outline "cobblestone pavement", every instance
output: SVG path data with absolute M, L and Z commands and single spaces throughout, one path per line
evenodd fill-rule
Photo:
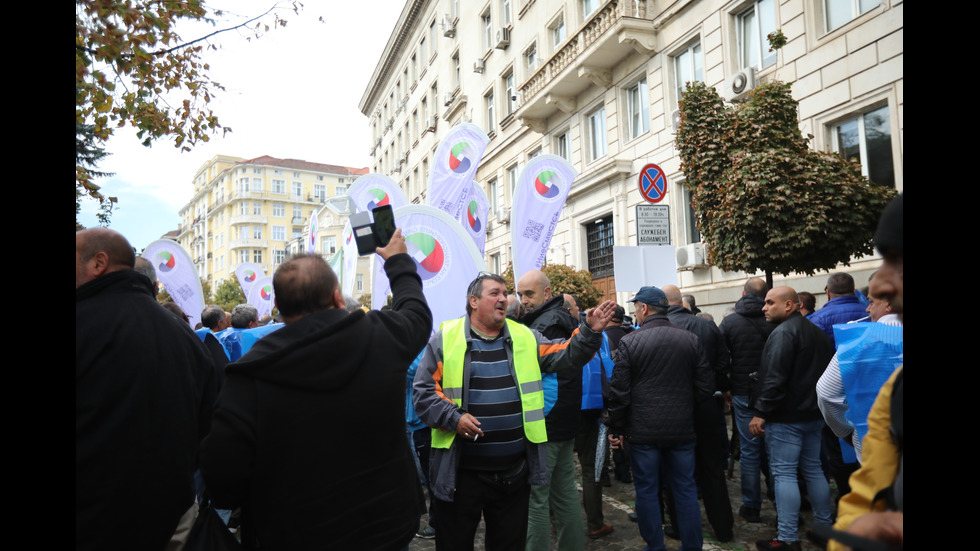
M 604 503 L 603 512 L 606 521 L 614 525 L 614 533 L 596 540 L 587 540 L 585 550 L 592 551 L 642 550 L 645 544 L 640 536 L 637 523 L 628 520 L 628 513 L 633 511 L 635 493 L 633 485 L 619 482 L 613 479 L 612 486 L 603 488 Z M 736 463 L 733 478 L 728 480 L 729 495 L 735 520 L 734 532 L 736 536 L 732 542 L 721 543 L 714 539 L 702 505 L 702 525 L 704 533 L 704 550 L 756 551 L 755 541 L 762 539 L 769 539 L 776 536 L 776 513 L 773 503 L 766 501 L 763 505 L 761 515 L 763 523 L 747 523 L 737 513 L 741 500 L 738 467 Z M 821 548 L 806 540 L 806 529 L 812 526 L 813 517 L 810 511 L 800 512 L 800 538 L 804 551 L 816 551 Z M 415 538 L 410 545 L 411 551 L 435 550 L 435 541 Z M 484 549 L 483 528 L 482 522 L 476 537 L 476 549 Z M 680 548 L 680 540 L 665 538 L 666 547 L 671 550 Z M 832 495 L 836 495 L 836 487 L 831 483 Z M 557 544 L 553 538 L 552 549 L 557 549 Z M 427 519 L 423 517 L 423 527 Z

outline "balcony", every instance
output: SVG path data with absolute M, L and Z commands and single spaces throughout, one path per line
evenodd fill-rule
M 266 224 L 268 221 L 268 216 L 263 215 L 246 214 L 248 215 L 238 215 L 230 217 L 230 225 L 245 224 Z
M 259 239 L 249 238 L 247 239 L 234 239 L 229 241 L 229 249 L 250 248 L 266 248 L 270 245 L 267 239 Z
M 547 132 L 547 118 L 557 112 L 572 113 L 578 109 L 577 96 L 593 85 L 606 88 L 612 85 L 612 72 L 616 65 L 635 52 L 648 55 L 655 51 L 656 33 L 652 13 L 647 12 L 653 8 L 653 0 L 609 0 L 596 11 L 574 35 L 519 86 L 523 103 L 516 113 L 522 124 L 539 133 Z

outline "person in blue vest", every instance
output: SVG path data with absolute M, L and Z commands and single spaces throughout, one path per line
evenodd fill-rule
M 587 323 L 580 324 L 570 339 L 548 339 L 538 332 L 506 318 L 507 286 L 504 278 L 483 272 L 468 286 L 465 317 L 445 322 L 427 345 L 413 385 L 415 409 L 422 421 L 432 428 L 429 472 L 434 497 L 433 508 L 436 514 L 436 549 L 453 551 L 470 549 L 482 515 L 486 523 L 486 549 L 524 550 L 526 542 L 530 486 L 548 484 L 547 441 L 541 373 L 565 369 L 581 370 L 600 347 L 602 330 L 613 315 L 615 304 L 608 300 L 590 312 Z

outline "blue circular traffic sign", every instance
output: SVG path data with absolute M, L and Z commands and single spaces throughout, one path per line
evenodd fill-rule
M 657 203 L 665 198 L 667 191 L 667 183 L 664 171 L 658 165 L 650 163 L 646 165 L 641 171 L 639 177 L 639 190 L 644 199 L 651 203 Z

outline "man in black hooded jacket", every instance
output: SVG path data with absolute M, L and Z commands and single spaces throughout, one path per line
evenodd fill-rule
M 301 255 L 282 264 L 274 276 L 275 300 L 287 326 L 261 339 L 243 358 L 228 366 L 225 385 L 219 395 L 210 436 L 203 442 L 201 462 L 205 480 L 218 508 L 243 507 L 242 535 L 245 546 L 286 549 L 401 549 L 416 533 L 421 512 L 415 464 L 406 437 L 404 417 L 406 370 L 430 337 L 432 322 L 413 259 L 406 253 L 405 241 L 398 229 L 387 247 L 378 250 L 392 286 L 392 311 L 348 314 L 334 274 L 319 255 Z

